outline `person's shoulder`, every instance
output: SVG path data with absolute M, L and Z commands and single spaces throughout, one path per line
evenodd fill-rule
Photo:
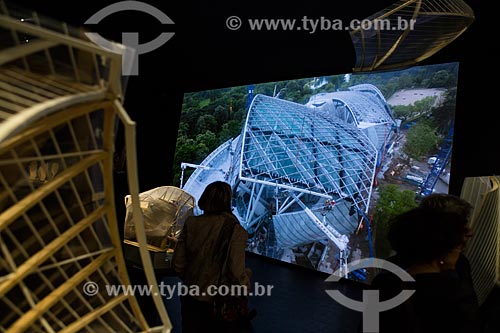
M 385 270 L 378 273 L 372 280 L 370 284 L 370 289 L 378 291 L 380 296 L 381 300 L 385 300 L 390 299 L 394 297 L 400 293 L 404 289 L 411 289 L 411 281 L 403 281 L 400 277 L 393 273 Z
M 235 226 L 235 230 L 234 228 L 235 233 L 244 234 L 245 236 L 249 234 L 248 233 L 238 222 Z
M 393 286 L 398 283 L 402 280 L 396 275 L 388 271 L 385 271 L 385 270 L 380 272 L 373 278 L 371 282 L 371 286 L 378 287 L 382 287 Z
M 189 215 L 184 222 L 185 225 L 191 225 L 195 223 L 204 217 L 201 215 Z
M 238 218 L 231 212 L 223 212 L 221 215 L 223 219 L 227 222 L 235 224 L 235 226 L 238 225 L 240 225 Z
M 234 234 L 237 235 L 247 237 L 248 235 L 247 231 L 246 231 L 240 223 L 237 217 L 231 212 L 225 212 L 224 215 L 225 215 L 227 219 L 231 221 L 231 223 L 234 223 Z

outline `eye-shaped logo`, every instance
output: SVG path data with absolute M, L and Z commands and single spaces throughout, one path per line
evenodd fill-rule
M 363 290 L 363 300 L 359 301 L 349 298 L 337 290 L 326 290 L 326 293 L 340 304 L 350 309 L 363 313 L 362 317 L 363 321 L 363 332 L 379 332 L 379 316 L 380 312 L 386 311 L 396 307 L 404 302 L 412 296 L 415 290 L 404 289 L 397 295 L 391 299 L 380 302 L 380 290 Z M 397 276 L 404 282 L 414 282 L 413 277 L 400 267 L 386 260 L 374 258 L 366 258 L 351 262 L 347 266 L 346 273 L 363 268 L 368 268 L 368 267 L 384 269 L 389 271 Z M 343 276 L 342 269 L 338 269 L 324 281 L 327 282 L 338 282 Z
M 122 75 L 131 76 L 135 76 L 139 74 L 139 63 L 138 55 L 150 52 L 158 48 L 168 41 L 175 34 L 171 32 L 163 32 L 153 40 L 143 44 L 139 44 L 139 36 L 138 32 L 122 32 L 122 44 L 128 47 L 128 51 L 116 47 L 112 42 L 104 38 L 97 33 L 87 32 L 84 34 L 92 41 L 103 48 L 112 52 L 122 54 Z M 100 10 L 88 19 L 84 24 L 98 24 L 101 20 L 110 15 L 122 11 L 131 10 L 144 12 L 149 14 L 157 19 L 163 24 L 175 24 L 168 16 L 158 9 L 146 3 L 137 1 L 122 1 L 110 5 Z

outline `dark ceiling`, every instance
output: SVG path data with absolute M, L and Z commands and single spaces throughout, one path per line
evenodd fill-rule
M 227 17 L 234 15 L 243 18 L 294 18 L 300 20 L 304 17 L 338 19 L 347 22 L 352 19 L 363 19 L 388 6 L 395 1 L 304 1 L 300 2 L 280 1 L 238 1 L 196 2 L 189 0 L 175 4 L 171 1 L 145 1 L 161 10 L 174 21 L 174 25 L 163 26 L 149 15 L 136 12 L 117 13 L 103 20 L 99 25 L 87 28 L 108 38 L 120 41 L 122 32 L 139 31 L 141 44 L 151 40 L 162 31 L 175 33 L 172 39 L 156 50 L 140 56 L 140 75 L 128 79 L 125 107 L 137 124 L 138 159 L 141 190 L 171 184 L 171 168 L 183 93 L 192 91 L 271 81 L 346 73 L 350 73 L 355 64 L 355 55 L 349 35 L 346 31 L 319 31 L 313 34 L 306 31 L 253 31 L 244 26 L 238 31 L 230 31 L 225 24 Z M 466 1 L 474 11 L 477 20 L 459 38 L 431 57 L 423 61 L 423 65 L 458 61 L 460 65 L 455 137 L 452 162 L 451 192 L 458 193 L 464 177 L 469 176 L 499 174 L 497 125 L 500 119 L 491 85 L 486 81 L 495 63 L 492 42 L 486 39 L 495 34 L 492 25 L 483 15 L 491 5 L 470 0 Z M 117 1 L 102 1 L 90 3 L 86 1 L 30 1 L 16 0 L 15 4 L 67 23 L 73 26 L 82 26 L 89 17 L 102 8 Z

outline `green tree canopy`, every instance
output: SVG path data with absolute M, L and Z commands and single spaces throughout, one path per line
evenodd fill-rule
M 430 79 L 428 84 L 430 88 L 434 87 L 438 88 L 443 87 L 452 87 L 456 86 L 457 82 L 457 78 L 455 74 L 452 72 L 448 70 L 443 69 L 436 72 L 432 75 Z
M 387 234 L 392 220 L 397 216 L 413 208 L 417 207 L 416 195 L 413 191 L 407 190 L 400 190 L 398 186 L 393 184 L 379 186 L 379 198 L 377 202 L 374 215 L 375 227 L 375 246 L 376 256 L 380 258 L 385 258 L 389 256 L 391 252 L 391 248 L 387 238 Z
M 438 133 L 442 135 L 446 135 L 449 129 L 451 123 L 454 118 L 456 106 L 456 96 L 457 92 L 456 88 L 447 90 L 444 96 L 444 101 L 438 106 L 432 110 L 432 118 L 433 125 L 437 130 Z
M 438 137 L 435 133 L 435 130 L 424 122 L 419 122 L 411 127 L 406 134 L 406 140 L 405 144 L 403 148 L 404 152 L 411 158 L 420 159 L 436 148 L 438 141 Z
M 212 132 L 217 132 L 218 122 L 217 124 L 217 119 L 211 114 L 203 114 L 197 120 L 195 129 L 196 133 L 203 133 L 208 130 Z

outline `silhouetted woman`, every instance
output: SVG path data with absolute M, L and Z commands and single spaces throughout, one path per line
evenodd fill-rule
M 458 261 L 470 231 L 467 227 L 467 217 L 463 214 L 442 209 L 426 207 L 418 207 L 400 215 L 391 223 L 388 235 L 389 241 L 396 255 L 388 259 L 404 269 L 414 278 L 415 282 L 403 284 L 400 279 L 391 273 L 383 272 L 376 276 L 372 282 L 372 286 L 380 291 L 381 300 L 391 299 L 404 289 L 414 289 L 415 293 L 405 302 L 393 309 L 380 313 L 380 333 L 405 333 L 482 332 L 480 314 L 474 291 L 469 284 L 464 283 L 456 269 Z
M 174 252 L 173 263 L 174 269 L 185 285 L 192 286 L 200 291 L 199 295 L 193 295 L 181 296 L 181 309 L 183 333 L 188 332 L 208 332 L 219 330 L 212 318 L 212 296 L 208 295 L 207 288 L 220 284 L 250 286 L 249 271 L 245 269 L 245 251 L 248 235 L 231 211 L 232 190 L 229 184 L 217 180 L 206 187 L 198 202 L 198 206 L 204 213 L 199 216 L 191 216 L 186 220 Z M 222 271 L 227 253 L 226 269 Z

